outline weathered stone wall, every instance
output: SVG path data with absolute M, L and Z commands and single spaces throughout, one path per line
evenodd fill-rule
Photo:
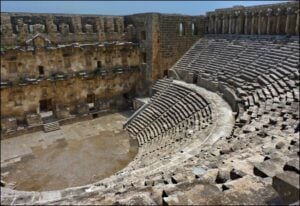
M 133 37 L 127 35 L 127 29 L 124 23 L 124 16 L 110 16 L 88 15 L 78 15 L 56 14 L 43 14 L 21 13 L 1 13 L 1 38 L 2 46 L 10 47 L 11 46 L 17 45 L 28 39 L 38 33 L 42 33 L 53 42 L 56 43 L 62 44 L 74 42 L 96 42 L 101 41 L 124 40 L 128 40 Z
M 203 16 L 194 16 L 172 15 L 165 15 L 163 14 L 159 16 L 159 36 L 156 40 L 159 47 L 158 53 L 159 57 L 157 62 L 153 68 L 154 71 L 152 77 L 155 80 L 161 78 L 166 74 L 167 74 L 166 70 L 170 68 L 195 42 L 204 35 L 205 24 Z M 183 31 L 180 35 L 180 23 L 182 26 Z M 192 24 L 194 24 L 194 33 L 192 30 Z
M 262 5 L 249 7 L 237 6 L 232 8 L 222 9 L 218 9 L 213 12 L 208 12 L 207 15 L 206 29 L 206 33 L 213 34 L 235 34 L 258 35 L 299 35 L 299 2 L 288 2 L 286 3 L 275 4 L 269 5 Z
M 39 113 L 40 107 L 40 100 L 46 99 L 51 101 L 51 110 L 54 112 L 61 110 L 61 112 L 66 111 L 70 114 L 77 114 L 78 110 L 77 106 L 79 105 L 88 103 L 88 95 L 90 94 L 94 95 L 93 103 L 95 104 L 95 108 L 100 110 L 112 108 L 115 109 L 122 108 L 130 96 L 135 94 L 135 89 L 139 84 L 140 72 L 130 72 L 132 73 L 115 74 L 110 76 L 100 77 L 100 76 L 89 79 L 84 79 L 75 77 L 65 80 L 51 81 L 45 80 L 41 81 L 37 84 L 32 85 L 7 87 L 1 89 L 1 118 L 10 117 L 16 117 L 17 119 L 21 119 L 25 118 L 26 114 Z M 120 99 L 117 101 L 109 101 L 109 100 Z M 110 105 L 104 105 L 108 103 Z
M 154 36 L 156 31 L 153 31 L 153 20 L 157 14 L 149 13 L 145 14 L 138 14 L 127 16 L 125 18 L 125 24 L 128 25 L 132 25 L 127 27 L 132 28 L 132 32 L 134 37 L 133 41 L 139 42 L 140 56 L 141 67 L 143 71 L 144 76 L 143 80 L 145 84 L 148 89 L 151 85 L 152 74 L 153 60 L 153 50 L 154 52 L 153 43 L 153 34 Z M 144 93 L 140 93 L 140 95 L 145 95 L 146 91 L 142 92 Z
M 140 66 L 140 54 L 138 45 L 127 42 L 121 42 L 123 43 L 97 44 L 82 44 L 68 45 L 53 47 L 51 45 L 48 47 L 39 47 L 36 44 L 17 49 L 8 50 L 1 53 L 1 81 L 12 81 L 14 82 L 23 80 L 25 78 L 34 78 L 38 79 L 40 77 L 47 78 L 56 74 L 63 74 L 74 75 L 79 72 L 97 72 L 97 68 L 100 71 L 110 72 L 117 69 L 122 70 L 129 68 L 136 68 Z M 33 39 L 34 43 L 39 40 L 43 41 L 45 39 L 39 38 Z
M 139 14 L 128 16 L 126 18 L 127 22 L 125 23 L 134 25 L 136 33 L 137 40 L 140 44 L 141 53 L 141 59 L 144 58 L 142 55 L 145 55 L 145 65 L 146 75 L 149 84 L 150 86 L 153 82 L 167 74 L 166 70 L 176 62 L 204 33 L 204 16 L 193 16 L 179 15 L 175 14 L 173 15 L 154 13 L 148 13 L 146 14 Z M 180 24 L 182 24 L 182 34 L 180 34 Z M 192 23 L 194 28 L 192 31 Z
M 77 43 L 61 45 L 56 45 L 42 34 L 37 34 L 16 48 L 1 50 L 1 118 L 17 118 L 18 122 L 22 122 L 27 119 L 26 114 L 40 113 L 40 101 L 47 101 L 48 106 L 47 110 L 52 111 L 57 119 L 68 118 L 71 114 L 80 115 L 89 112 L 88 102 L 94 104 L 94 110 L 99 111 L 106 109 L 117 109 L 128 108 L 131 98 L 140 90 L 144 90 L 141 71 L 140 58 L 140 52 L 138 44 L 126 41 L 120 42 L 112 41 L 104 43 L 97 43 L 81 44 Z M 7 121 L 3 119 L 2 123 L 7 125 Z

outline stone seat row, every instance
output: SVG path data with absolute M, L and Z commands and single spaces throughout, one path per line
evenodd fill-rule
M 166 133 L 174 129 L 181 130 L 182 127 L 185 128 L 193 127 L 201 125 L 201 120 L 203 124 L 211 119 L 211 110 L 208 102 L 199 94 L 180 85 L 170 84 L 169 80 L 160 80 L 153 88 L 158 90 L 154 95 L 156 96 L 150 103 L 148 107 L 137 116 L 126 128 L 130 134 L 136 137 L 140 145 L 142 145 L 157 138 L 161 135 Z M 158 89 L 167 84 L 169 84 L 168 88 L 164 90 L 160 90 Z M 159 91 L 160 95 L 157 95 Z
M 192 128 L 200 128 L 201 125 L 211 120 L 211 118 L 209 117 L 203 117 L 203 113 L 199 112 L 197 112 L 183 119 L 179 120 L 177 118 L 174 122 L 175 115 L 174 114 L 170 114 L 165 118 L 163 118 L 159 121 L 157 121 L 152 124 L 137 135 L 137 138 L 141 138 L 143 140 L 147 140 L 149 141 L 154 138 L 158 138 L 158 136 L 171 130 L 175 128 L 179 130 L 183 129 Z M 146 141 L 141 141 L 142 143 Z

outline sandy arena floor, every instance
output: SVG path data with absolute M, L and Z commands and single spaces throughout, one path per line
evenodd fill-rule
M 97 181 L 113 174 L 125 167 L 129 162 L 133 160 L 138 150 L 137 142 L 129 137 L 125 131 L 123 131 L 122 126 L 130 114 L 129 112 L 109 114 L 95 119 L 62 126 L 60 130 L 48 133 L 41 131 L 12 138 L 1 141 L 1 175 L 3 180 L 13 188 L 17 190 L 38 191 L 56 190 L 68 187 L 84 185 Z

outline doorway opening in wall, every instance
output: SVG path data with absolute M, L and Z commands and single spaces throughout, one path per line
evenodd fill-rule
M 38 66 L 39 75 L 44 75 L 44 67 L 42 66 Z
M 95 101 L 95 94 L 91 93 L 89 94 L 87 94 L 87 98 L 86 99 L 87 103 L 94 103 Z
M 40 107 L 40 111 L 43 112 L 47 112 L 52 110 L 52 99 L 44 99 L 39 101 Z
M 102 66 L 102 62 L 101 61 L 97 61 L 97 68 L 101 68 Z
M 146 40 L 146 32 L 145 31 L 141 31 L 141 40 Z
M 141 53 L 142 57 L 142 62 L 145 63 L 146 63 L 146 53 L 144 52 Z
M 124 97 L 127 101 L 129 98 L 129 97 L 128 93 L 124 93 L 123 95 L 123 99 Z
M 197 84 L 197 81 L 198 77 L 195 73 L 193 76 L 193 84 Z
M 86 101 L 88 104 L 90 112 L 91 111 L 95 110 L 94 109 L 95 95 L 94 93 L 89 93 L 88 95 L 87 93 Z
M 168 69 L 164 70 L 164 74 L 163 75 L 164 77 L 168 77 L 168 70 L 166 70 Z

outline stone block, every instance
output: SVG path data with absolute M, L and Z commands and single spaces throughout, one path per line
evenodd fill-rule
M 285 171 L 285 172 L 277 174 L 277 175 L 273 177 L 273 181 L 272 185 L 282 198 L 284 202 L 284 204 L 288 204 L 293 203 L 299 200 L 300 193 L 299 178 L 300 177 L 299 174 L 294 173 L 296 172 Z
M 283 171 L 282 168 L 281 164 L 277 162 L 270 159 L 271 160 L 267 160 L 261 163 L 258 163 L 254 164 L 254 171 L 253 171 L 255 175 L 263 178 L 268 177 L 272 177 L 279 173 Z
M 299 174 L 300 174 L 299 159 L 299 157 L 295 157 L 295 158 L 287 162 L 284 167 L 283 170 L 288 171 L 293 171 Z

